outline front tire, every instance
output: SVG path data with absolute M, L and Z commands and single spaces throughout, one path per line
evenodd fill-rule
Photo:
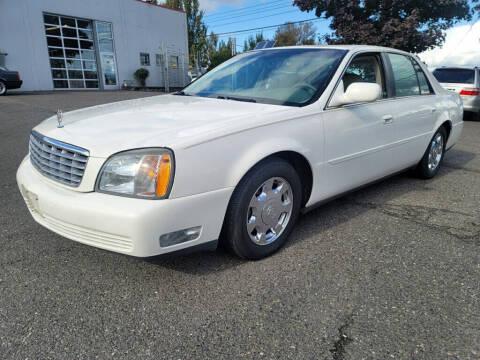
M 417 166 L 416 170 L 417 174 L 420 178 L 427 179 L 433 178 L 437 173 L 438 171 L 444 156 L 447 139 L 447 134 L 445 129 L 442 125 L 437 131 L 433 137 L 421 161 Z
M 2 81 L 0 79 L 0 96 L 5 95 L 6 95 L 7 91 L 7 89 L 6 84 Z
M 269 256 L 282 247 L 290 234 L 299 216 L 302 198 L 302 190 L 301 181 L 295 169 L 287 162 L 279 158 L 271 158 L 260 163 L 250 170 L 240 182 L 233 194 L 228 207 L 222 231 L 222 240 L 229 250 L 241 258 L 255 260 Z

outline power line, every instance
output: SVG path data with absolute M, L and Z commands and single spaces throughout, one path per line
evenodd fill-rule
M 206 21 L 209 24 L 220 22 L 227 20 L 244 17 L 253 15 L 257 15 L 259 14 L 259 10 L 256 10 L 240 15 L 228 15 L 224 17 L 212 20 L 211 22 L 208 18 Z M 282 6 L 278 6 L 267 9 L 261 9 L 262 14 L 266 12 L 267 13 L 271 11 L 276 10 L 288 8 L 292 8 L 292 5 L 280 5 Z
M 222 36 L 231 35 L 235 34 L 252 32 L 260 30 L 267 29 L 275 28 L 286 25 L 283 23 L 281 24 L 273 25 L 269 26 L 253 28 L 235 31 L 234 31 L 215 34 L 213 35 L 218 37 Z M 312 22 L 324 20 L 328 20 L 325 18 L 312 18 L 310 19 L 293 22 L 287 22 L 290 24 L 298 24 L 308 22 Z M 206 36 L 212 36 L 212 34 L 208 35 Z
M 256 8 L 260 8 L 273 5 L 273 4 L 277 4 L 281 2 L 284 2 L 284 0 L 277 0 L 269 2 L 255 5 L 241 8 L 239 9 L 235 9 L 222 12 L 218 14 L 206 15 L 203 17 L 208 18 L 209 18 L 221 16 L 232 13 L 240 12 L 244 11 L 248 9 Z
M 246 22 L 247 21 L 252 21 L 260 19 L 264 19 L 270 17 L 286 14 L 289 14 L 296 10 L 290 10 L 288 11 L 282 12 L 259 17 L 247 19 L 231 22 L 223 23 L 214 25 L 214 27 L 219 27 L 233 24 Z

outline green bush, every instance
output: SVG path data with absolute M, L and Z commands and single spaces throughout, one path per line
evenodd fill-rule
M 149 75 L 149 71 L 147 69 L 143 68 L 139 68 L 139 69 L 135 71 L 134 76 L 136 80 L 140 83 L 142 87 L 145 87 L 146 83 L 146 79 L 147 79 Z

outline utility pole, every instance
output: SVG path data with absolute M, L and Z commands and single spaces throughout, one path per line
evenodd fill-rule
M 230 39 L 231 47 L 231 52 L 232 56 L 235 56 L 236 54 L 236 38 L 231 37 Z

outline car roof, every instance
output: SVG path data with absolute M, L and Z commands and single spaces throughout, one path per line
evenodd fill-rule
M 478 69 L 478 66 L 440 66 L 442 67 L 437 67 L 433 70 L 441 70 L 443 69 L 448 70 L 458 69 L 465 70 L 473 70 Z
M 370 45 L 302 45 L 300 46 L 289 46 L 269 48 L 265 49 L 261 49 L 260 51 L 268 51 L 282 49 L 310 49 L 314 48 L 319 49 L 333 49 L 346 50 L 350 52 L 366 51 L 385 52 L 391 52 L 402 53 L 406 55 L 413 55 L 409 53 L 401 50 L 387 47 L 376 46 Z

